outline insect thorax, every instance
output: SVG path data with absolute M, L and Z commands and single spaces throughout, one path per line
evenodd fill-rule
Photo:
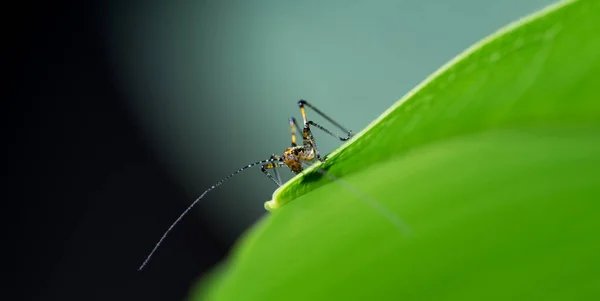
M 292 172 L 297 173 L 301 172 L 303 170 L 302 163 L 307 162 L 314 160 L 315 156 L 314 149 L 309 147 L 303 146 L 297 146 L 291 147 L 286 149 L 282 158 L 282 161 L 290 168 Z

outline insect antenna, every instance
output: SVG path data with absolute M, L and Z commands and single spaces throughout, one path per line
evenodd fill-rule
M 160 239 L 155 245 L 153 249 L 138 269 L 139 272 L 146 266 L 148 262 L 166 237 L 178 222 L 199 202 L 206 194 L 222 184 L 224 182 L 241 172 L 249 168 L 260 165 L 269 163 L 278 160 L 272 156 L 270 159 L 262 160 L 248 165 L 243 167 L 224 178 L 213 185 L 202 193 L 192 204 L 188 206 L 180 216 L 173 222 Z

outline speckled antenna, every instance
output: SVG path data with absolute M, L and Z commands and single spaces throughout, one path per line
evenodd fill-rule
M 280 187 L 282 182 L 277 169 L 285 166 L 289 167 L 291 171 L 297 174 L 303 170 L 303 164 L 314 161 L 315 158 L 322 162 L 326 159 L 321 157 L 312 134 L 310 127 L 313 126 L 342 141 L 346 141 L 352 137 L 352 132 L 346 129 L 303 99 L 298 102 L 304 124 L 303 130 L 299 127 L 294 117 L 290 117 L 289 121 L 291 133 L 291 146 L 284 151 L 282 156 L 273 154 L 269 159 L 263 160 L 250 164 L 239 169 L 216 183 L 206 190 L 189 206 L 184 211 L 171 225 L 156 244 L 153 249 L 138 269 L 139 270 L 143 269 L 166 237 L 179 221 L 209 192 L 219 186 L 227 180 L 241 172 L 252 167 L 261 166 L 261 171 L 271 180 Z M 308 107 L 317 113 L 331 123 L 346 133 L 346 136 L 341 136 L 312 121 L 307 120 L 305 107 Z M 303 141 L 303 145 L 298 146 L 296 143 L 296 129 L 302 132 Z M 275 178 L 267 171 L 272 168 L 276 176 Z

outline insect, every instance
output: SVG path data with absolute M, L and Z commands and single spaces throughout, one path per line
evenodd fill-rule
M 303 171 L 303 165 L 316 159 L 322 162 L 326 161 L 326 157 L 321 157 L 311 130 L 311 125 L 342 141 L 349 140 L 352 136 L 352 132 L 348 130 L 313 106 L 305 100 L 299 100 L 298 104 L 303 121 L 303 128 L 300 127 L 294 117 L 290 117 L 289 121 L 291 133 L 291 147 L 286 148 L 282 155 L 271 155 L 269 159 L 259 161 L 243 167 L 217 182 L 201 194 L 171 225 L 165 232 L 138 270 L 142 270 L 151 258 L 166 237 L 174 227 L 196 204 L 201 199 L 208 193 L 232 177 L 245 170 L 257 166 L 261 166 L 261 171 L 271 180 L 280 187 L 282 182 L 277 169 L 285 166 L 289 167 L 293 173 L 297 174 Z M 335 126 L 345 132 L 345 136 L 341 136 L 306 118 L 306 107 L 308 107 Z M 302 145 L 297 145 L 296 138 L 296 130 L 302 133 L 303 142 Z M 269 173 L 270 168 L 274 171 L 275 177 Z

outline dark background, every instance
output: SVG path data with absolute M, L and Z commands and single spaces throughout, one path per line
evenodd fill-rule
M 5 142 L 10 154 L 4 158 L 10 166 L 8 194 L 3 201 L 12 208 L 4 211 L 5 221 L 9 221 L 10 240 L 2 244 L 16 250 L 16 256 L 7 258 L 16 269 L 17 295 L 6 300 L 177 300 L 184 297 L 193 281 L 223 257 L 230 246 L 215 239 L 209 225 L 198 219 L 184 219 L 144 272 L 137 272 L 137 268 L 160 235 L 193 197 L 174 181 L 148 148 L 125 106 L 126 100 L 115 84 L 115 76 L 108 63 L 101 24 L 106 9 L 97 1 L 57 2 L 53 1 L 20 8 L 21 17 L 12 29 L 14 40 L 8 57 L 15 68 L 10 74 L 16 81 L 16 93 L 10 100 L 5 120 L 10 128 Z
M 143 273 L 136 269 L 168 226 L 203 190 L 238 168 L 282 151 L 289 143 L 287 117 L 298 114 L 295 102 L 302 97 L 310 100 L 356 133 L 425 77 L 467 47 L 502 26 L 552 1 L 548 0 L 525 1 L 517 0 L 488 2 L 475 0 L 437 1 L 322 1 L 99 1 L 91 0 L 30 3 L 5 9 L 7 23 L 4 27 L 6 88 L 3 104 L 5 171 L 3 209 L 5 259 L 9 268 L 4 273 L 11 280 L 4 283 L 17 294 L 8 299 L 43 300 L 180 300 L 186 296 L 190 287 L 225 256 L 239 235 L 265 213 L 262 204 L 275 189 L 257 170 L 240 175 L 215 191 L 175 228 Z M 340 144 L 322 139 L 320 143 L 325 153 Z

